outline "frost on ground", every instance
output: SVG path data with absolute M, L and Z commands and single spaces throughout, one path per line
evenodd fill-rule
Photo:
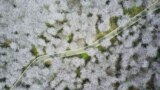
M 0 0 L 0 90 L 9 90 L 13 84 L 26 67 L 25 65 L 37 56 L 45 54 L 50 55 L 54 54 L 56 52 L 61 52 L 67 50 L 71 50 L 92 44 L 96 40 L 116 28 L 125 24 L 135 15 L 141 11 L 156 0 Z M 31 67 L 25 74 L 15 88 L 15 90 L 160 90 L 160 9 L 155 11 L 146 13 L 146 16 L 141 18 L 139 22 L 133 25 L 125 31 L 110 40 L 106 39 L 101 42 L 100 45 L 95 48 L 90 48 L 86 50 L 88 52 L 76 56 L 61 58 L 56 56 L 46 60 L 37 63 L 31 66 Z

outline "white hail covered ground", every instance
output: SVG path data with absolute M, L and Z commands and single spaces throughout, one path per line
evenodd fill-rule
M 101 33 L 110 29 L 110 18 L 114 16 L 118 16 L 117 26 L 122 26 L 127 23 L 130 18 L 129 15 L 123 14 L 123 9 L 132 7 L 133 5 L 140 6 L 142 5 L 147 6 L 152 4 L 154 0 L 135 0 L 135 3 L 128 0 L 123 0 L 123 7 L 119 2 L 122 0 L 0 0 L 0 71 L 0 90 L 9 90 L 22 72 L 26 64 L 36 57 L 34 54 L 38 52 L 38 56 L 44 54 L 51 55 L 56 52 L 61 52 L 70 49 L 74 49 L 82 47 L 88 44 L 89 45 L 93 42 L 97 33 L 97 28 Z M 117 41 L 121 42 L 121 44 L 115 44 L 107 39 L 103 40 L 100 44 L 102 47 L 106 48 L 106 52 L 102 52 L 97 48 L 90 48 L 86 50 L 88 53 L 87 59 L 76 56 L 64 58 L 56 57 L 52 58 L 51 66 L 47 68 L 44 64 L 44 62 L 40 62 L 33 65 L 30 68 L 25 74 L 15 88 L 15 90 L 160 90 L 160 13 L 152 13 L 148 12 L 146 18 L 143 18 L 139 23 L 134 25 L 120 35 L 117 36 Z M 37 52 L 31 52 L 34 45 Z M 71 33 L 73 36 L 71 42 L 69 42 Z M 8 47 L 5 42 L 10 45 Z M 3 46 L 4 43 L 7 46 Z

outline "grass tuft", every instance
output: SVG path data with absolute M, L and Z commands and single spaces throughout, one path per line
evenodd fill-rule
M 5 48 L 6 48 L 10 47 L 11 41 L 7 39 L 2 43 L 1 42 L 0 47 Z
M 88 61 L 88 59 L 89 61 L 91 57 L 86 53 L 82 53 L 81 55 L 80 53 L 80 58 L 84 58 L 83 59 Z
M 130 86 L 129 86 L 127 90 L 141 90 L 136 87 L 132 85 Z
M 135 16 L 136 15 L 141 12 L 141 11 L 145 9 L 143 6 L 134 6 L 131 8 L 127 8 L 123 10 L 124 14 L 126 14 L 130 16 L 131 17 Z
M 160 9 L 158 9 L 153 12 L 156 14 L 160 13 Z
M 116 16 L 114 16 L 110 18 L 110 29 L 111 31 L 117 28 L 118 26 L 117 21 L 118 23 L 118 17 Z
M 98 33 L 97 33 L 94 41 L 95 41 L 103 37 L 108 33 L 106 32 L 100 32 Z
M 79 55 L 79 58 L 81 58 L 85 60 L 85 65 L 90 61 L 91 57 L 91 55 L 90 57 L 87 53 L 83 53 Z
M 97 33 L 94 41 L 95 41 L 103 37 L 111 32 L 118 27 L 117 21 L 118 23 L 118 17 L 116 16 L 112 16 L 110 19 L 110 23 L 109 26 L 110 24 L 110 29 L 108 31 L 102 32 L 98 30 L 97 29 Z
M 67 86 L 62 90 L 70 90 L 68 86 Z
M 74 34 L 73 36 L 73 33 L 72 33 L 68 35 L 67 38 L 67 42 L 70 43 L 72 42 Z
M 53 25 L 48 22 L 47 22 L 44 24 L 48 27 L 46 28 L 51 28 L 55 26 Z
M 47 54 L 45 45 L 42 50 L 45 56 Z
M 117 21 L 118 23 L 118 17 L 116 16 L 114 16 L 110 18 L 110 31 L 109 29 L 110 32 L 116 29 L 118 26 Z M 117 37 L 114 37 L 110 40 L 112 44 L 117 43 L 118 45 L 121 44 Z
M 103 53 L 107 51 L 107 49 L 101 45 L 97 46 L 98 50 L 102 52 Z
M 76 70 L 76 77 L 80 77 L 81 73 L 80 68 L 79 66 Z
M 43 39 L 46 43 L 50 42 L 51 41 L 46 38 L 48 37 L 45 37 L 43 33 L 40 35 L 39 34 L 39 38 Z
M 32 49 L 29 51 L 33 54 L 32 55 L 37 57 L 38 55 L 39 54 L 37 49 L 35 45 L 32 45 Z

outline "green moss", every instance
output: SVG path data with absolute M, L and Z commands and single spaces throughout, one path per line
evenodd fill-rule
M 45 25 L 49 28 L 51 28 L 55 26 L 49 23 L 50 22 L 46 22 Z
M 71 33 L 71 34 L 67 36 L 67 42 L 70 43 L 72 42 L 74 34 L 73 36 L 73 33 Z
M 32 47 L 30 51 L 32 54 L 32 55 L 37 57 L 38 55 L 38 51 L 35 45 L 32 45 Z
M 0 47 L 5 48 L 6 48 L 10 47 L 11 41 L 7 39 L 2 43 L 1 42 Z
M 141 11 L 145 9 L 143 6 L 132 6 L 134 7 L 130 8 L 123 9 L 124 14 L 126 14 L 130 16 L 131 17 L 135 16 L 136 15 L 141 12 Z
M 107 51 L 107 49 L 101 45 L 97 46 L 98 50 L 102 52 L 103 53 Z
M 43 33 L 40 35 L 39 34 L 39 38 L 43 39 L 46 43 L 50 42 L 51 41 L 46 38 L 48 37 L 45 37 Z

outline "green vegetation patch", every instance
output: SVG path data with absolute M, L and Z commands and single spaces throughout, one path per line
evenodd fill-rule
M 122 42 L 118 40 L 117 36 L 114 37 L 110 40 L 113 46 L 114 45 L 118 45 L 122 44 Z
M 90 60 L 91 57 L 86 53 L 82 53 L 81 55 L 80 53 L 80 58 L 83 58 L 85 60 Z
M 70 90 L 68 86 L 67 86 L 62 90 Z
M 25 73 L 24 72 L 30 65 L 34 60 L 31 60 L 31 61 L 23 66 L 22 69 L 21 73 Z
M 46 43 L 50 42 L 50 40 L 48 40 L 46 36 L 44 36 L 43 32 L 40 36 L 39 34 L 39 38 L 43 39 Z
M 92 17 L 94 15 L 92 13 L 88 13 L 87 17 Z
M 66 19 L 63 20 L 56 20 L 56 22 L 58 25 L 62 25 L 67 22 L 69 21 Z
M 131 17 L 135 16 L 136 15 L 141 12 L 141 11 L 145 9 L 145 7 L 141 6 L 134 6 L 131 8 L 127 8 L 123 9 L 124 14 L 126 14 L 130 16 Z
M 112 83 L 112 85 L 114 88 L 114 90 L 118 90 L 118 88 L 120 85 L 120 83 L 118 82 L 114 82 L 116 83 Z
M 87 53 L 83 53 L 79 55 L 79 58 L 81 58 L 85 60 L 85 64 L 86 64 L 90 61 L 91 57 L 91 55 L 90 57 Z
M 160 58 L 160 48 L 157 49 L 157 55 L 152 59 L 156 60 L 159 60 Z
M 160 48 L 158 48 L 157 51 L 157 57 L 160 58 Z
M 45 60 L 44 65 L 48 68 L 52 65 L 52 61 L 50 59 L 46 59 L 48 60 Z
M 42 50 L 45 55 L 47 54 L 46 51 L 46 47 L 44 46 Z
M 2 78 L 0 78 L 0 82 L 6 82 L 6 78 L 4 77 Z
M 147 81 L 146 85 L 146 89 L 149 90 L 155 90 L 154 84 L 155 80 L 154 82 L 155 76 L 155 74 L 152 74 L 152 75 L 148 81 Z
M 114 16 L 110 18 L 110 29 L 111 31 L 117 28 L 118 26 L 117 21 L 118 23 L 118 17 L 116 16 Z
M 44 9 L 46 9 L 47 11 L 51 11 L 49 9 L 49 5 L 44 5 Z
M 32 55 L 37 57 L 38 55 L 39 54 L 37 49 L 35 45 L 32 45 L 32 47 L 30 51 L 32 54 Z
M 27 66 L 23 66 L 22 69 L 21 73 L 22 73 L 26 70 L 29 65 L 25 65 Z
M 6 48 L 10 47 L 11 41 L 7 39 L 2 43 L 1 42 L 0 47 L 5 48 Z
M 98 33 L 97 33 L 94 41 L 95 41 L 103 37 L 108 33 L 106 32 L 100 32 Z
M 55 26 L 53 25 L 48 22 L 47 22 L 44 24 L 48 27 L 46 28 L 51 28 Z
M 4 88 L 6 90 L 10 90 L 11 88 L 7 85 L 5 85 Z
M 140 43 L 141 39 L 137 39 L 132 42 L 132 46 L 135 47 Z
M 130 86 L 129 86 L 127 90 L 141 90 L 136 87 L 132 85 Z
M 117 21 L 118 23 L 118 17 L 117 16 L 114 16 L 110 17 L 110 22 L 109 26 L 110 24 L 110 29 L 109 30 L 104 32 L 100 32 L 98 29 L 97 32 L 94 42 L 95 41 L 103 37 L 111 32 L 117 28 L 118 26 Z
M 67 38 L 67 42 L 70 43 L 72 42 L 74 34 L 73 36 L 73 33 L 72 33 L 68 35 Z
M 156 14 L 160 13 L 160 9 L 158 9 L 153 12 Z
M 110 31 L 109 29 L 110 32 L 114 30 L 118 27 L 118 22 L 117 24 L 118 20 L 118 17 L 116 16 L 114 16 L 110 18 Z M 112 44 L 117 43 L 118 45 L 121 44 L 121 43 L 116 36 L 114 37 L 110 40 Z
M 80 77 L 81 73 L 81 70 L 79 66 L 76 70 L 76 77 Z
M 63 32 L 63 28 L 62 28 L 58 30 L 57 33 L 58 34 Z
M 97 46 L 98 50 L 102 52 L 103 53 L 107 51 L 107 49 L 101 45 Z

